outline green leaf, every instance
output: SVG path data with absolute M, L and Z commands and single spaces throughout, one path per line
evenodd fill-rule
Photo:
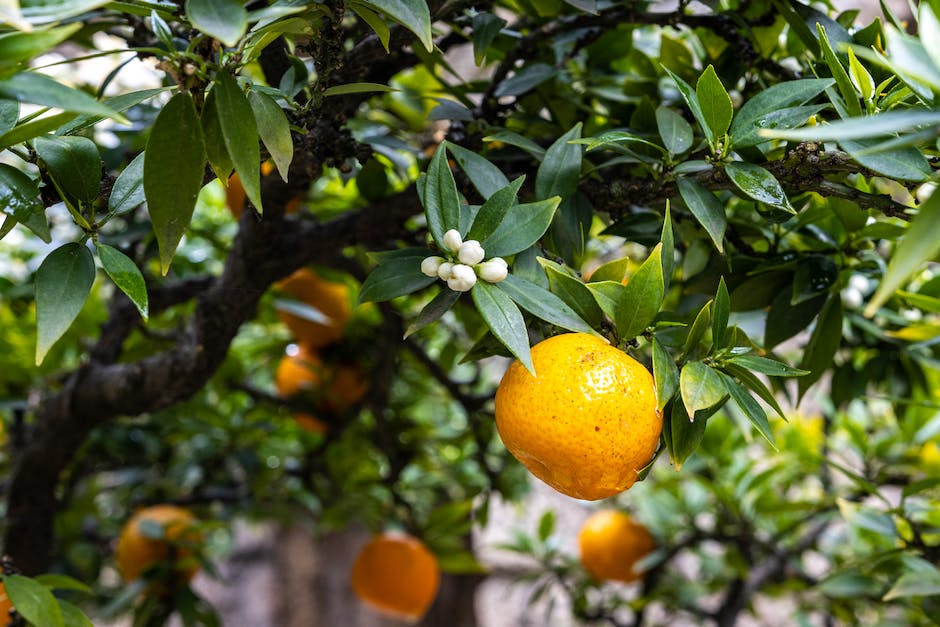
M 67 111 L 97 115 L 113 118 L 126 124 L 126 118 L 81 90 L 70 88 L 44 75 L 33 72 L 22 72 L 0 82 L 0 98 L 12 99 L 21 102 L 59 108 Z
M 40 194 L 38 186 L 29 176 L 9 164 L 0 163 L 0 211 L 17 222 L 21 223 L 28 228 L 43 241 L 47 243 L 51 241 L 50 229 L 45 214 L 45 209 L 40 199 Z
M 688 106 L 694 117 L 702 129 L 710 145 L 714 145 L 715 137 L 707 119 L 702 110 L 696 92 L 680 77 L 664 66 L 662 66 L 675 83 L 680 93 Z
M 652 358 L 653 372 L 658 402 L 657 407 L 661 411 L 674 396 L 679 386 L 679 371 L 673 358 L 655 337 L 652 340 Z
M 102 173 L 102 163 L 97 147 L 93 141 L 85 137 L 75 136 L 42 136 L 35 139 L 33 143 L 34 149 L 45 164 L 52 177 L 62 190 L 71 197 L 86 203 L 94 201 L 98 195 Z
M 793 368 L 781 362 L 758 356 L 750 355 L 738 355 L 730 358 L 727 361 L 752 371 L 757 372 L 771 376 L 790 377 L 799 377 L 809 374 L 808 371 Z
M 843 311 L 841 299 L 838 293 L 834 293 L 827 301 L 820 315 L 804 353 L 800 368 L 810 372 L 799 379 L 798 388 L 799 397 L 803 396 L 814 383 L 819 380 L 832 363 L 836 352 L 841 343 L 842 337 Z
M 378 92 L 385 93 L 397 91 L 396 89 L 384 84 L 364 82 L 357 82 L 333 86 L 324 90 L 323 95 L 327 97 L 363 93 L 371 93 Z
M 61 610 L 57 601 L 48 589 L 41 584 L 31 579 L 18 575 L 5 575 L 2 580 L 7 595 L 18 613 L 32 625 L 47 627 L 64 627 L 64 622 Z
M 860 597 L 870 597 L 879 594 L 882 589 L 881 584 L 875 579 L 852 571 L 838 573 L 826 578 L 816 585 L 815 589 L 830 598 L 845 599 L 854 599 Z
M 166 275 L 178 244 L 191 219 L 202 183 L 206 159 L 204 142 L 199 118 L 190 93 L 177 93 L 161 110 L 152 127 L 145 153 L 143 184 L 149 211 L 160 252 L 162 273 Z
M 717 140 L 727 132 L 733 116 L 733 104 L 728 94 L 717 75 L 713 66 L 709 65 L 700 76 L 696 85 L 696 96 L 704 118 L 711 131 L 711 136 Z
M 228 47 L 234 47 L 245 33 L 247 26 L 248 16 L 243 4 L 240 0 L 186 0 L 185 5 L 186 16 L 190 23 L 198 30 L 219 40 Z
M 933 569 L 932 571 L 918 572 L 909 572 L 902 575 L 891 589 L 886 593 L 882 599 L 884 601 L 889 601 L 898 598 L 917 596 L 927 596 L 940 595 L 940 571 Z
M 721 366 L 726 372 L 734 376 L 775 410 L 782 419 L 787 420 L 783 411 L 773 394 L 761 380 L 750 371 L 730 363 L 726 363 Z
M 693 129 L 684 118 L 673 110 L 661 105 L 656 110 L 656 119 L 659 132 L 665 146 L 671 155 L 681 155 L 691 148 L 694 138 Z
M 481 316 L 491 331 L 500 341 L 526 368 L 532 375 L 536 376 L 531 358 L 527 329 L 521 313 L 518 308 L 508 296 L 494 285 L 483 281 L 478 281 L 471 290 L 473 300 Z
M 211 90 L 206 97 L 201 116 L 201 123 L 206 149 L 206 153 L 210 166 L 218 178 L 227 186 L 229 178 L 235 168 L 226 146 L 216 105 L 217 90 Z
M 669 202 L 667 201 L 662 229 L 660 239 L 662 246 L 661 260 L 662 264 L 664 283 L 664 290 L 668 288 L 672 277 L 675 260 L 674 250 L 675 250 L 673 230 Z
M 99 256 L 104 270 L 114 282 L 128 297 L 134 303 L 144 320 L 148 320 L 148 295 L 144 279 L 139 269 L 133 261 L 116 248 L 98 242 L 97 247 Z
M 831 46 L 825 28 L 817 22 L 816 26 L 821 53 L 832 74 L 838 88 L 845 102 L 848 111 L 853 118 L 863 114 L 857 93 L 844 67 L 839 60 Z
M 510 182 L 500 169 L 483 157 L 463 147 L 447 141 L 448 151 L 464 171 L 471 182 L 483 198 L 489 198 L 498 191 L 506 187 Z
M 765 412 L 764 410 L 750 394 L 729 375 L 721 374 L 725 385 L 732 398 L 748 420 L 769 443 L 776 449 L 776 443 Z
M 101 100 L 105 105 L 114 111 L 121 113 L 156 95 L 172 89 L 168 87 L 161 87 L 125 93 Z M 55 131 L 57 135 L 71 135 L 92 126 L 106 117 L 106 115 L 88 114 L 78 116 L 70 121 L 63 124 Z
M 536 197 L 542 199 L 558 195 L 561 199 L 561 205 L 553 220 L 550 232 L 550 239 L 553 249 L 571 265 L 583 250 L 586 231 L 594 212 L 589 212 L 587 216 L 580 215 L 574 197 L 580 175 L 582 159 L 582 147 L 571 142 L 580 138 L 582 124 L 578 123 L 549 147 L 538 169 L 536 179 Z
M 572 143 L 585 145 L 585 150 L 589 152 L 599 147 L 614 146 L 618 146 L 622 144 L 637 143 L 656 149 L 660 152 L 664 152 L 662 147 L 631 132 L 615 130 L 611 130 L 603 133 L 597 136 L 573 140 Z
M 730 315 L 730 297 L 723 276 L 719 279 L 719 284 L 713 304 L 712 311 L 712 339 L 713 351 L 724 346 L 724 337 L 727 332 L 727 327 Z
M 527 152 L 539 161 L 543 160 L 546 152 L 544 148 L 530 139 L 518 133 L 503 129 L 485 137 L 483 141 L 490 142 L 501 142 L 521 149 Z
M 825 297 L 821 296 L 800 303 L 796 305 L 791 304 L 791 290 L 783 288 L 772 301 L 766 320 L 764 340 L 764 347 L 768 350 L 801 331 L 815 318 L 822 308 L 825 302 Z
M 750 143 L 742 143 L 744 138 L 756 133 L 762 128 L 780 128 L 780 126 L 772 127 L 763 122 L 770 115 L 806 103 L 834 84 L 834 79 L 803 79 L 783 82 L 769 87 L 759 92 L 745 103 L 735 116 L 729 131 L 734 145 L 754 145 Z
M 885 136 L 934 125 L 940 124 L 940 111 L 912 110 L 894 110 L 871 116 L 842 120 L 826 125 L 786 131 L 763 129 L 758 134 L 767 138 L 778 138 L 799 141 L 841 141 Z
M 429 231 L 435 241 L 442 250 L 446 250 L 443 240 L 443 235 L 447 230 L 459 228 L 460 224 L 461 211 L 460 202 L 453 175 L 447 161 L 447 146 L 442 142 L 436 150 L 428 167 L 423 188 L 421 189 L 422 203 L 425 209 Z
M 859 61 L 852 48 L 847 49 L 849 68 L 852 82 L 861 95 L 865 102 L 871 102 L 876 88 L 872 76 Z
M 825 293 L 831 288 L 838 278 L 838 269 L 834 261 L 827 256 L 807 254 L 798 263 L 794 277 L 792 289 L 791 304 L 796 305 Z
M 457 301 L 461 293 L 453 290 L 445 286 L 421 311 L 405 332 L 404 337 L 406 338 L 428 325 L 440 319 Z
M 485 12 L 481 12 L 475 15 L 472 23 L 474 60 L 477 66 L 482 65 L 485 58 L 486 52 L 496 37 L 507 24 L 507 21 L 492 13 Z
M 938 19 L 938 11 L 940 11 L 940 7 L 932 6 L 930 2 L 923 2 L 919 5 L 918 16 L 918 29 L 921 43 L 928 54 L 934 66 L 940 68 L 940 19 Z
M 701 307 L 694 320 L 690 328 L 682 350 L 682 357 L 692 354 L 702 341 L 706 332 L 710 326 L 711 320 L 711 311 L 712 301 L 708 301 Z
M 286 182 L 288 178 L 289 167 L 292 161 L 294 149 L 289 122 L 283 109 L 268 95 L 252 90 L 247 97 L 252 108 L 260 137 L 272 158 L 282 179 Z
M 810 117 L 827 108 L 827 104 L 819 104 L 786 108 L 766 113 L 752 126 L 742 129 L 739 135 L 732 137 L 732 143 L 735 148 L 745 148 L 759 144 L 768 140 L 760 134 L 763 129 L 787 129 L 804 125 Z
M 143 178 L 145 153 L 140 153 L 128 164 L 114 182 L 109 199 L 109 212 L 115 215 L 121 215 L 141 205 L 146 199 L 143 187 Z
M 510 210 L 516 203 L 518 192 L 524 181 L 524 174 L 508 185 L 495 192 L 486 200 L 477 213 L 466 236 L 467 239 L 474 239 L 480 241 L 484 241 L 494 233 Z
M 488 257 L 507 256 L 523 251 L 537 242 L 547 231 L 559 206 L 561 199 L 556 196 L 548 199 L 513 206 L 493 233 L 481 243 Z
M 219 122 L 227 151 L 230 158 L 245 190 L 246 195 L 259 213 L 263 213 L 260 185 L 260 154 L 258 129 L 252 109 L 244 93 L 234 78 L 226 72 L 221 72 L 216 75 L 213 91 L 216 91 L 215 104 Z
M 63 21 L 83 14 L 108 4 L 108 0 L 20 0 L 20 5 L 23 17 L 34 25 Z
M 37 56 L 51 49 L 72 35 L 81 28 L 81 24 L 72 24 L 63 27 L 46 29 L 29 32 L 16 32 L 0 35 L 0 76 L 14 72 L 21 67 L 22 62 Z M 0 129 L 0 134 L 6 131 Z
M 487 573 L 487 568 L 481 564 L 471 552 L 467 550 L 456 550 L 436 553 L 436 557 L 442 572 L 453 575 L 480 575 Z
M 430 12 L 426 0 L 367 0 L 364 4 L 381 11 L 416 35 L 428 52 L 432 52 L 434 48 L 432 36 Z
M 702 411 L 706 412 L 724 402 L 728 392 L 720 373 L 700 361 L 690 361 L 683 366 L 680 372 L 680 390 L 686 413 L 694 420 L 695 412 Z
M 86 246 L 73 242 L 64 245 L 49 253 L 36 272 L 36 303 L 38 332 L 35 364 L 39 365 L 55 342 L 66 332 L 82 308 L 91 290 L 95 277 L 95 266 L 93 256 Z
M 34 580 L 51 590 L 68 590 L 91 594 L 92 590 L 88 585 L 69 576 L 56 573 L 49 573 L 36 576 Z
M 538 261 L 545 270 L 551 291 L 557 295 L 573 309 L 580 318 L 586 321 L 593 328 L 599 328 L 604 318 L 604 314 L 591 291 L 580 279 L 576 278 L 565 272 L 562 266 L 539 256 Z
M 385 261 L 371 272 L 362 285 L 359 296 L 359 302 L 382 302 L 403 295 L 417 291 L 435 282 L 438 278 L 425 276 L 420 269 L 422 257 L 405 257 L 403 258 L 392 258 Z
M 725 165 L 725 172 L 734 184 L 744 193 L 755 200 L 789 212 L 795 213 L 779 183 L 769 171 L 755 164 L 743 162 L 730 162 Z
M 495 284 L 497 288 L 503 291 L 519 306 L 545 321 L 562 328 L 572 331 L 586 333 L 602 337 L 560 298 L 551 292 L 522 278 L 509 274 L 504 281 Z
M 591 283 L 611 281 L 620 284 L 625 282 L 631 261 L 629 257 L 624 256 L 601 265 L 592 272 L 589 279 Z
M 664 427 L 664 434 L 671 461 L 677 472 L 681 469 L 688 457 L 697 449 L 703 438 L 707 419 L 691 420 L 682 403 L 674 402 L 668 414 L 667 423 Z
M 921 152 L 913 147 L 891 149 L 872 152 L 877 145 L 876 141 L 868 140 L 844 140 L 839 142 L 840 146 L 856 161 L 863 166 L 880 174 L 897 179 L 913 181 L 924 181 L 933 174 L 929 163 Z
M 643 332 L 655 318 L 662 304 L 665 293 L 661 260 L 662 244 L 658 244 L 629 281 L 622 295 L 615 321 L 616 329 L 621 340 L 629 340 Z
M 727 221 L 724 206 L 712 192 L 693 179 L 685 177 L 678 177 L 676 181 L 681 196 L 691 212 L 705 229 L 719 252 L 723 254 L 723 239 L 727 226 Z
M 79 608 L 65 600 L 58 600 L 63 619 L 64 627 L 95 627 L 89 619 Z
M 18 120 L 20 107 L 18 102 L 14 100 L 0 100 L 0 141 L 6 133 L 15 127 Z
M 390 30 L 387 24 L 374 12 L 370 9 L 357 2 L 351 2 L 346 5 L 351 9 L 371 27 L 378 37 L 384 48 L 386 53 L 390 52 L 389 46 L 390 36 Z
M 532 63 L 524 66 L 507 79 L 503 80 L 494 92 L 494 96 L 498 98 L 510 96 L 520 96 L 558 75 L 558 70 L 553 66 L 543 63 Z
M 597 303 L 600 307 L 605 315 L 612 320 L 616 318 L 618 305 L 622 296 L 625 286 L 618 281 L 593 281 L 586 285 L 594 296 Z

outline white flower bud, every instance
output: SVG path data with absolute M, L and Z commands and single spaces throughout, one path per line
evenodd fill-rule
M 852 287 L 848 287 L 841 292 L 842 303 L 846 309 L 852 310 L 860 308 L 864 303 L 864 297 L 858 290 Z
M 437 276 L 441 279 L 445 281 L 449 280 L 452 275 L 452 270 L 455 264 L 448 262 L 444 262 L 439 265 Z
M 444 233 L 443 238 L 443 242 L 445 247 L 452 252 L 457 253 L 462 243 L 462 238 L 459 232 L 453 228 Z
M 485 252 L 478 240 L 469 240 L 462 243 L 459 247 L 458 254 L 458 258 L 461 263 L 471 266 L 481 263 L 485 257 Z
M 475 285 L 477 278 L 473 268 L 467 265 L 461 264 L 454 264 L 451 271 L 451 275 L 447 282 L 449 288 L 455 291 L 462 292 L 468 291 Z
M 504 259 L 498 257 L 486 261 L 478 266 L 478 271 L 480 278 L 491 283 L 495 283 L 503 281 L 508 276 L 508 266 Z
M 428 277 L 439 277 L 439 269 L 444 260 L 442 257 L 436 256 L 429 256 L 422 261 L 421 266 L 421 272 Z
M 869 279 L 859 274 L 855 274 L 850 277 L 848 284 L 848 287 L 854 289 L 863 295 L 867 295 L 871 291 Z

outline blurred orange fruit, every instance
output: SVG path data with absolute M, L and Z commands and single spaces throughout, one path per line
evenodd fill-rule
M 201 534 L 193 527 L 197 520 L 189 510 L 172 505 L 163 504 L 148 507 L 138 510 L 124 527 L 120 536 L 116 553 L 117 566 L 125 581 L 132 581 L 137 579 L 149 568 L 162 562 L 173 561 L 173 574 L 179 579 L 188 583 L 198 570 L 198 564 L 193 556 L 192 545 L 201 541 Z M 141 529 L 141 525 L 145 520 L 162 526 L 164 531 L 164 539 L 149 538 Z
M 11 622 L 10 612 L 14 609 L 12 603 L 6 594 L 4 585 L 0 582 L 0 625 L 5 626 Z
M 593 500 L 609 497 L 630 488 L 638 477 L 638 472 L 648 464 L 657 448 L 662 428 L 662 416 L 658 410 L 653 378 L 645 367 L 621 351 L 594 336 L 581 333 L 567 333 L 544 340 L 532 348 L 532 359 L 537 376 L 533 377 L 518 360 L 506 371 L 495 396 L 495 414 L 498 431 L 507 449 L 537 477 L 560 492 L 575 498 Z
M 386 532 L 373 537 L 357 555 L 351 573 L 351 581 L 354 592 L 362 601 L 380 613 L 397 618 L 415 621 L 421 618 L 430 607 L 436 596 L 440 580 L 440 572 L 437 559 L 420 540 L 404 533 Z
M 338 340 L 342 337 L 345 327 L 351 318 L 350 289 L 346 284 L 324 280 L 309 269 L 304 268 L 297 271 L 279 284 L 279 288 L 299 301 L 316 309 L 328 318 L 328 322 L 313 321 L 285 311 L 278 311 L 278 316 L 288 327 L 297 339 L 306 343 L 313 348 L 320 348 Z
M 243 213 L 247 197 L 243 185 L 237 172 L 235 172 L 229 177 L 226 189 L 226 204 L 230 211 L 236 219 L 239 219 Z M 285 207 L 285 212 L 289 214 L 299 210 L 302 198 L 299 195 L 290 201 Z M 261 164 L 261 176 L 268 176 L 274 169 L 274 163 L 267 161 Z
M 580 558 L 585 569 L 595 580 L 614 580 L 629 583 L 642 578 L 644 574 L 635 570 L 634 565 L 654 550 L 656 545 L 654 539 L 644 526 L 636 522 L 626 513 L 615 510 L 600 510 L 591 515 L 583 525 L 579 534 Z

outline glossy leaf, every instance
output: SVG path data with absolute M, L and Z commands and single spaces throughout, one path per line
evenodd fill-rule
M 682 356 L 687 356 L 695 353 L 711 325 L 711 315 L 712 301 L 708 301 L 701 307 L 689 329 L 682 351 Z
M 714 144 L 715 138 L 707 119 L 703 113 L 695 91 L 680 77 L 664 66 L 665 70 L 674 81 L 680 93 L 688 106 L 694 117 L 702 129 L 710 145 Z
M 34 148 L 57 184 L 67 195 L 86 203 L 94 201 L 98 195 L 102 173 L 102 163 L 97 147 L 94 142 L 85 137 L 73 136 L 42 136 L 35 139 L 33 143 Z
M 728 94 L 717 75 L 713 66 L 709 65 L 700 76 L 696 85 L 696 96 L 704 118 L 710 130 L 711 137 L 717 140 L 725 134 L 729 129 L 733 114 L 733 104 Z
M 723 370 L 737 378 L 746 387 L 756 394 L 769 405 L 773 408 L 782 419 L 786 420 L 786 417 L 777 400 L 766 384 L 751 371 L 731 363 L 727 362 L 721 366 Z
M 862 115 L 862 109 L 859 101 L 859 97 L 844 67 L 831 47 L 824 25 L 816 23 L 819 44 L 822 55 L 831 72 L 849 113 L 853 118 Z
M 757 165 L 744 162 L 732 162 L 725 165 L 725 172 L 734 184 L 745 194 L 753 199 L 783 210 L 795 213 L 792 208 L 787 197 L 776 178 L 767 170 Z
M 931 176 L 932 171 L 929 163 L 920 151 L 912 147 L 873 151 L 877 148 L 877 143 L 872 140 L 845 140 L 839 142 L 840 146 L 856 161 L 863 166 L 880 174 L 897 179 L 913 181 L 923 181 Z
M 103 269 L 119 288 L 124 292 L 137 308 L 144 320 L 148 320 L 148 294 L 143 276 L 135 263 L 123 253 L 117 249 L 99 242 L 97 248 Z
M 245 33 L 247 26 L 248 16 L 243 3 L 239 0 L 186 0 L 185 5 L 186 15 L 191 24 L 198 30 L 219 40 L 228 47 L 234 47 Z
M 423 274 L 420 268 L 422 257 L 404 257 L 387 259 L 371 272 L 363 283 L 359 296 L 359 302 L 382 302 L 403 295 L 417 291 L 437 281 L 437 277 L 429 277 Z
M 785 82 L 773 85 L 759 92 L 745 103 L 735 115 L 729 131 L 734 145 L 752 145 L 741 143 L 743 139 L 763 128 L 780 128 L 769 126 L 763 122 L 769 115 L 807 103 L 834 84 L 834 79 L 803 79 Z
M 728 331 L 727 327 L 730 315 L 730 297 L 724 279 L 723 275 L 719 281 L 719 285 L 713 302 L 712 313 L 712 351 L 722 347 L 724 344 L 724 338 Z
M 679 177 L 676 181 L 683 200 L 689 209 L 706 231 L 719 252 L 723 253 L 723 240 L 727 224 L 724 206 L 712 192 L 693 179 L 686 177 Z
M 810 372 L 798 380 L 798 388 L 800 398 L 817 381 L 821 378 L 825 371 L 831 366 L 836 352 L 841 343 L 842 337 L 843 311 L 840 295 L 836 292 L 827 301 L 820 315 L 804 353 L 800 368 Z
M 560 298 L 551 292 L 535 284 L 513 275 L 509 274 L 504 281 L 495 284 L 497 288 L 504 292 L 518 305 L 532 314 L 554 325 L 571 331 L 591 334 L 600 337 L 598 333 L 593 329 L 570 307 Z
M 461 293 L 444 286 L 434 298 L 423 307 L 414 321 L 410 324 L 403 336 L 406 338 L 428 325 L 440 319 L 446 312 L 450 310 L 457 301 Z
M 384 13 L 416 35 L 427 51 L 432 52 L 434 47 L 432 36 L 430 12 L 426 0 L 366 0 L 365 4 Z
M 283 109 L 268 95 L 252 90 L 249 94 L 248 99 L 253 111 L 259 134 L 261 140 L 271 156 L 282 179 L 286 182 L 288 178 L 289 167 L 293 159 L 294 149 L 289 122 Z
M 721 374 L 725 385 L 731 397 L 748 420 L 769 443 L 776 449 L 776 443 L 765 412 L 758 402 L 750 395 L 751 394 L 729 376 Z
M 0 97 L 27 103 L 59 108 L 67 111 L 112 117 L 122 122 L 127 122 L 123 116 L 83 91 L 66 86 L 47 76 L 34 72 L 23 72 L 0 81 Z
M 332 86 L 324 90 L 323 95 L 327 97 L 363 93 L 374 93 L 378 92 L 385 93 L 396 91 L 395 89 L 385 84 L 364 82 L 358 82 Z
M 352 10 L 368 24 L 373 30 L 379 39 L 387 53 L 389 52 L 390 30 L 387 24 L 371 9 L 358 2 L 349 2 L 346 6 Z
M 581 319 L 585 320 L 593 328 L 598 328 L 603 320 L 604 316 L 602 311 L 590 290 L 582 281 L 565 272 L 562 266 L 543 258 L 538 258 L 538 262 L 542 265 L 547 276 L 550 289 L 573 309 Z
M 81 24 L 70 24 L 63 27 L 38 30 L 31 32 L 13 32 L 0 35 L 0 77 L 13 73 L 27 60 L 53 48 L 81 28 Z M 0 134 L 5 131 L 0 124 Z
M 883 597 L 882 601 L 890 601 L 894 599 L 915 596 L 929 596 L 940 595 L 940 572 L 936 568 L 932 571 L 920 572 L 907 572 L 900 577 Z
M 662 411 L 666 404 L 672 399 L 679 387 L 679 371 L 673 358 L 655 337 L 652 340 L 652 361 L 654 380 L 656 389 L 658 410 Z
M 479 66 L 483 63 L 487 50 L 501 30 L 507 25 L 507 21 L 492 13 L 486 12 L 481 12 L 476 14 L 473 19 L 473 47 L 475 63 Z
M 765 138 L 779 138 L 798 141 L 840 141 L 879 137 L 912 130 L 922 127 L 940 124 L 940 111 L 912 110 L 895 110 L 870 116 L 837 121 L 827 125 L 786 131 L 763 129 L 758 133 Z
M 794 277 L 792 291 L 791 304 L 796 305 L 816 297 L 827 292 L 838 279 L 838 269 L 834 261 L 826 255 L 807 255 L 798 264 Z
M 62 612 L 56 599 L 46 587 L 32 579 L 18 575 L 5 575 L 3 579 L 4 590 L 19 614 L 32 625 L 41 625 L 45 627 L 64 627 Z
M 707 419 L 691 420 L 682 403 L 677 401 L 672 404 L 664 425 L 664 434 L 671 461 L 676 470 L 680 470 L 687 459 L 697 449 L 703 438 Z
M 661 261 L 664 281 L 664 289 L 668 289 L 673 273 L 675 261 L 675 249 L 673 229 L 670 206 L 667 200 L 662 230 L 659 238 L 662 245 Z
M 673 155 L 681 155 L 691 148 L 694 138 L 693 129 L 683 117 L 668 107 L 660 106 L 656 109 L 656 119 L 659 133 L 667 150 Z
M 15 127 L 19 117 L 20 106 L 18 101 L 12 100 L 8 100 L 0 99 L 0 139 L 9 131 Z
M 580 255 L 584 244 L 584 233 L 591 217 L 587 215 L 588 223 L 584 224 L 574 197 L 580 175 L 582 159 L 582 146 L 570 142 L 581 138 L 581 124 L 578 123 L 554 142 L 546 152 L 543 160 L 538 169 L 535 182 L 536 198 L 544 199 L 559 195 L 561 201 L 561 205 L 553 220 L 550 237 L 553 248 L 570 264 L 574 263 L 576 257 Z
M 162 274 L 166 274 L 180 240 L 191 219 L 202 183 L 206 159 L 204 142 L 200 122 L 190 93 L 177 93 L 161 110 L 152 127 L 145 153 L 143 184 L 149 211 L 160 252 Z
M 232 161 L 227 148 L 222 130 L 216 105 L 217 90 L 211 90 L 206 97 L 201 117 L 201 122 L 206 148 L 206 154 L 211 168 L 218 178 L 227 186 L 229 178 L 235 167 Z
M 512 255 L 528 248 L 537 242 L 545 234 L 558 208 L 561 199 L 557 196 L 543 200 L 514 206 L 493 233 L 481 243 L 488 257 Z
M 788 129 L 804 125 L 810 117 L 827 108 L 827 104 L 818 104 L 786 108 L 766 113 L 757 120 L 753 126 L 743 128 L 738 135 L 732 137 L 732 142 L 735 148 L 744 148 L 756 145 L 768 140 L 760 134 L 763 129 Z
M 471 290 L 473 300 L 481 316 L 493 334 L 526 368 L 532 375 L 536 375 L 532 361 L 525 322 L 519 309 L 508 296 L 494 285 L 483 281 L 478 281 Z
M 521 68 L 512 76 L 502 82 L 493 93 L 498 98 L 509 96 L 519 96 L 533 89 L 539 85 L 554 78 L 558 74 L 558 70 L 553 66 L 543 63 L 532 63 Z
M 428 167 L 421 193 L 429 230 L 435 241 L 442 250 L 446 249 L 443 240 L 443 235 L 447 230 L 459 228 L 461 211 L 460 202 L 453 175 L 447 162 L 447 151 L 446 146 L 443 142 L 437 148 Z
M 752 371 L 757 372 L 771 376 L 790 377 L 796 377 L 803 376 L 810 373 L 807 371 L 793 368 L 781 362 L 758 356 L 752 355 L 737 355 L 728 359 L 729 362 Z
M 0 212 L 27 227 L 44 242 L 49 243 L 51 239 L 49 225 L 45 215 L 45 208 L 40 199 L 40 192 L 37 184 L 28 176 L 14 167 L 4 163 L 0 163 Z
M 791 304 L 791 290 L 779 291 L 772 302 L 767 317 L 764 336 L 764 347 L 769 350 L 805 329 L 821 310 L 825 302 L 825 296 L 820 296 L 800 303 L 796 305 Z
M 447 142 L 447 149 L 463 170 L 474 186 L 483 198 L 488 198 L 511 183 L 499 168 L 483 157 L 459 145 Z
M 653 250 L 649 257 L 633 275 L 624 290 L 615 321 L 615 325 L 619 336 L 623 340 L 629 340 L 643 332 L 655 318 L 663 301 L 665 291 L 662 271 L 661 258 L 662 245 L 658 244 Z
M 108 4 L 108 0 L 20 0 L 22 16 L 31 23 L 35 25 L 63 21 L 90 11 Z
M 132 210 L 146 201 L 143 185 L 144 165 L 145 153 L 140 153 L 128 164 L 114 182 L 109 199 L 108 208 L 110 213 L 120 215 Z
M 493 193 L 480 208 L 476 215 L 466 236 L 467 239 L 474 239 L 480 241 L 484 241 L 494 233 L 512 207 L 516 204 L 517 194 L 525 179 L 524 174 L 508 185 Z M 492 257 L 495 253 L 490 253 L 487 257 Z
M 683 366 L 680 372 L 680 391 L 684 407 L 690 419 L 695 419 L 695 413 L 699 411 L 706 412 L 722 403 L 729 394 L 720 373 L 700 361 L 690 361 Z
M 95 278 L 95 266 L 92 254 L 88 248 L 75 242 L 65 244 L 48 254 L 36 272 L 36 290 L 37 332 L 36 363 L 40 364 L 52 346 L 68 329 L 81 310 L 89 294 Z
M 259 213 L 263 212 L 260 188 L 260 154 L 258 129 L 252 109 L 244 93 L 232 76 L 226 72 L 221 72 L 216 75 L 213 89 L 216 93 L 215 102 L 219 123 L 227 151 L 241 182 L 247 197 Z

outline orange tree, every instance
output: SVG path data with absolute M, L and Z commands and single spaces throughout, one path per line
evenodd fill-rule
M 667 11 L 648 2 L 597 0 L 327 0 L 11 1 L 0 3 L 0 394 L 6 440 L 2 455 L 4 591 L 22 619 L 37 625 L 85 624 L 63 588 L 94 614 L 109 596 L 111 614 L 135 607 L 141 622 L 159 623 L 175 610 L 192 622 L 211 612 L 188 592 L 138 601 L 147 584 L 118 593 L 101 574 L 114 565 L 113 540 L 140 506 L 169 503 L 194 509 L 205 524 L 225 527 L 235 517 L 308 517 L 325 530 L 358 522 L 379 531 L 389 524 L 422 539 L 445 572 L 480 572 L 469 542 L 471 526 L 485 523 L 490 495 L 520 498 L 528 478 L 497 438 L 493 397 L 506 357 L 515 358 L 506 406 L 535 422 L 513 430 L 513 452 L 541 477 L 585 469 L 585 496 L 607 496 L 606 481 L 631 490 L 611 500 L 649 530 L 656 548 L 631 569 L 645 571 L 641 593 L 599 587 L 554 541 L 550 513 L 536 533 L 521 532 L 510 547 L 531 557 L 538 588 L 568 595 L 578 617 L 641 624 L 648 609 L 729 625 L 761 595 L 784 596 L 803 620 L 923 623 L 940 615 L 940 537 L 938 385 L 940 194 L 934 194 L 940 108 L 940 6 L 923 0 L 912 14 L 861 21 L 859 13 L 791 0 L 685 2 Z M 274 387 L 276 366 L 299 329 L 330 329 L 309 362 L 357 373 L 355 401 L 330 404 L 315 383 L 339 376 L 316 372 L 302 394 L 282 397 Z M 570 330 L 642 364 L 653 377 L 619 375 L 592 351 L 549 358 L 590 383 L 563 391 L 567 376 L 526 397 L 539 370 L 536 344 Z M 656 416 L 640 430 L 656 450 L 650 460 L 625 415 Z M 232 180 L 247 198 L 236 222 L 224 204 Z M 316 270 L 313 293 L 282 281 L 307 266 Z M 626 476 L 601 477 L 609 462 L 630 452 Z M 655 412 L 634 408 L 655 383 Z M 143 538 L 169 540 L 160 526 L 142 526 Z M 186 547 L 188 561 L 204 560 L 197 547 Z M 314 292 L 334 294 L 319 307 Z

